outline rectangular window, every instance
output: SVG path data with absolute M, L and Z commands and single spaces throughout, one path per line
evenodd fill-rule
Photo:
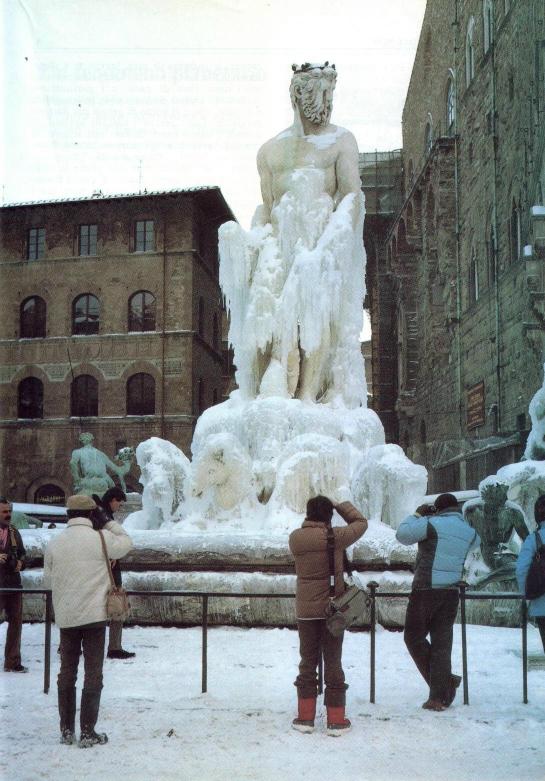
M 135 231 L 135 251 L 139 252 L 154 251 L 155 247 L 154 228 L 154 220 L 142 220 L 136 222 Z
M 79 256 L 95 256 L 97 253 L 97 224 L 93 225 L 80 225 L 79 230 L 79 243 L 78 252 Z
M 45 228 L 31 228 L 28 233 L 28 249 L 27 256 L 28 260 L 35 260 L 43 258 L 45 255 Z

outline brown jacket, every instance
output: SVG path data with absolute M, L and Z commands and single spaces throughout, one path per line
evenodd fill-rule
M 294 556 L 297 579 L 296 592 L 296 615 L 298 619 L 325 619 L 329 601 L 329 565 L 327 547 L 327 524 L 306 519 L 301 527 L 290 534 L 289 547 Z M 335 549 L 335 592 L 338 597 L 344 592 L 343 567 L 343 551 L 361 537 L 367 529 L 367 521 L 350 502 L 343 502 L 335 508 L 348 525 L 344 527 L 334 527 Z

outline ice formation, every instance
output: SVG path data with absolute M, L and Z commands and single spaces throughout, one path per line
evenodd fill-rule
M 360 461 L 352 479 L 352 494 L 356 503 L 361 509 L 365 516 L 374 520 L 380 520 L 397 529 L 402 520 L 417 507 L 426 490 L 427 482 L 427 472 L 425 468 L 410 461 L 399 446 L 392 444 L 372 446 Z
M 271 224 L 255 226 L 247 233 L 236 223 L 226 223 L 220 230 L 220 281 L 230 314 L 229 342 L 234 346 L 237 381 L 242 397 L 249 400 L 258 395 L 342 403 L 352 407 L 366 403 L 366 388 L 359 336 L 361 328 L 365 260 L 362 240 L 364 208 L 362 193 L 350 193 L 333 212 L 333 200 L 324 191 L 324 172 L 311 168 L 297 170 L 292 176 L 293 189 L 285 193 L 271 212 Z
M 294 113 L 294 125 L 263 144 L 257 159 L 263 197 L 248 231 L 231 221 L 219 230 L 220 280 L 230 317 L 229 340 L 233 347 L 238 389 L 223 403 L 205 411 L 197 423 L 192 442 L 192 465 L 156 440 L 147 447 L 147 467 L 143 471 L 145 513 L 148 494 L 162 490 L 156 467 L 165 458 L 167 476 L 163 481 L 168 497 L 161 500 L 159 512 L 164 522 L 178 522 L 185 530 L 240 528 L 270 532 L 300 522 L 308 497 L 322 492 L 336 502 L 351 498 L 375 521 L 397 525 L 405 514 L 412 511 L 426 492 L 426 469 L 413 465 L 396 445 L 385 445 L 384 430 L 376 414 L 366 408 L 367 392 L 360 340 L 364 294 L 365 258 L 363 243 L 364 200 L 359 176 L 357 144 L 351 132 L 329 123 L 336 72 L 334 66 L 306 64 L 294 70 L 290 91 Z M 177 470 L 183 498 L 171 487 Z M 154 507 L 154 526 L 160 516 Z
M 142 510 L 131 514 L 124 522 L 128 529 L 156 529 L 180 518 L 180 509 L 184 496 L 190 484 L 190 462 L 183 452 L 173 444 L 157 437 L 153 437 L 137 445 L 136 460 L 141 472 L 140 481 L 143 485 Z

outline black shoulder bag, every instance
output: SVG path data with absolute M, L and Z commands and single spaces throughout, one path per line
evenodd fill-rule
M 545 593 L 545 547 L 541 542 L 539 530 L 535 532 L 536 544 L 536 551 L 534 555 L 527 574 L 525 586 L 525 595 L 527 599 L 532 600 L 544 595 Z
M 329 567 L 329 586 L 330 600 L 327 612 L 326 623 L 327 628 L 331 635 L 338 637 L 358 619 L 362 616 L 364 610 L 368 603 L 366 592 L 354 584 L 346 587 L 344 593 L 339 597 L 335 597 L 335 542 L 333 529 L 329 527 L 327 534 L 327 543 Z M 343 552 L 343 564 L 350 578 L 352 571 L 346 552 Z

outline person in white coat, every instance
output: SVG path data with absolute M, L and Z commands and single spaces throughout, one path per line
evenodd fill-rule
M 60 719 L 61 743 L 71 744 L 75 742 L 76 685 L 79 660 L 82 650 L 84 659 L 84 678 L 80 708 L 80 747 L 86 747 L 107 742 L 107 734 L 95 732 L 103 683 L 102 671 L 104 656 L 105 634 L 107 623 L 106 600 L 110 587 L 109 575 L 99 533 L 93 527 L 92 515 L 99 512 L 93 499 L 82 493 L 67 498 L 68 527 L 48 544 L 44 558 L 44 587 L 51 589 L 55 620 L 60 629 L 61 666 L 58 678 L 58 702 Z M 121 525 L 113 521 L 107 521 L 102 531 L 109 559 L 120 559 L 132 549 L 132 541 Z

